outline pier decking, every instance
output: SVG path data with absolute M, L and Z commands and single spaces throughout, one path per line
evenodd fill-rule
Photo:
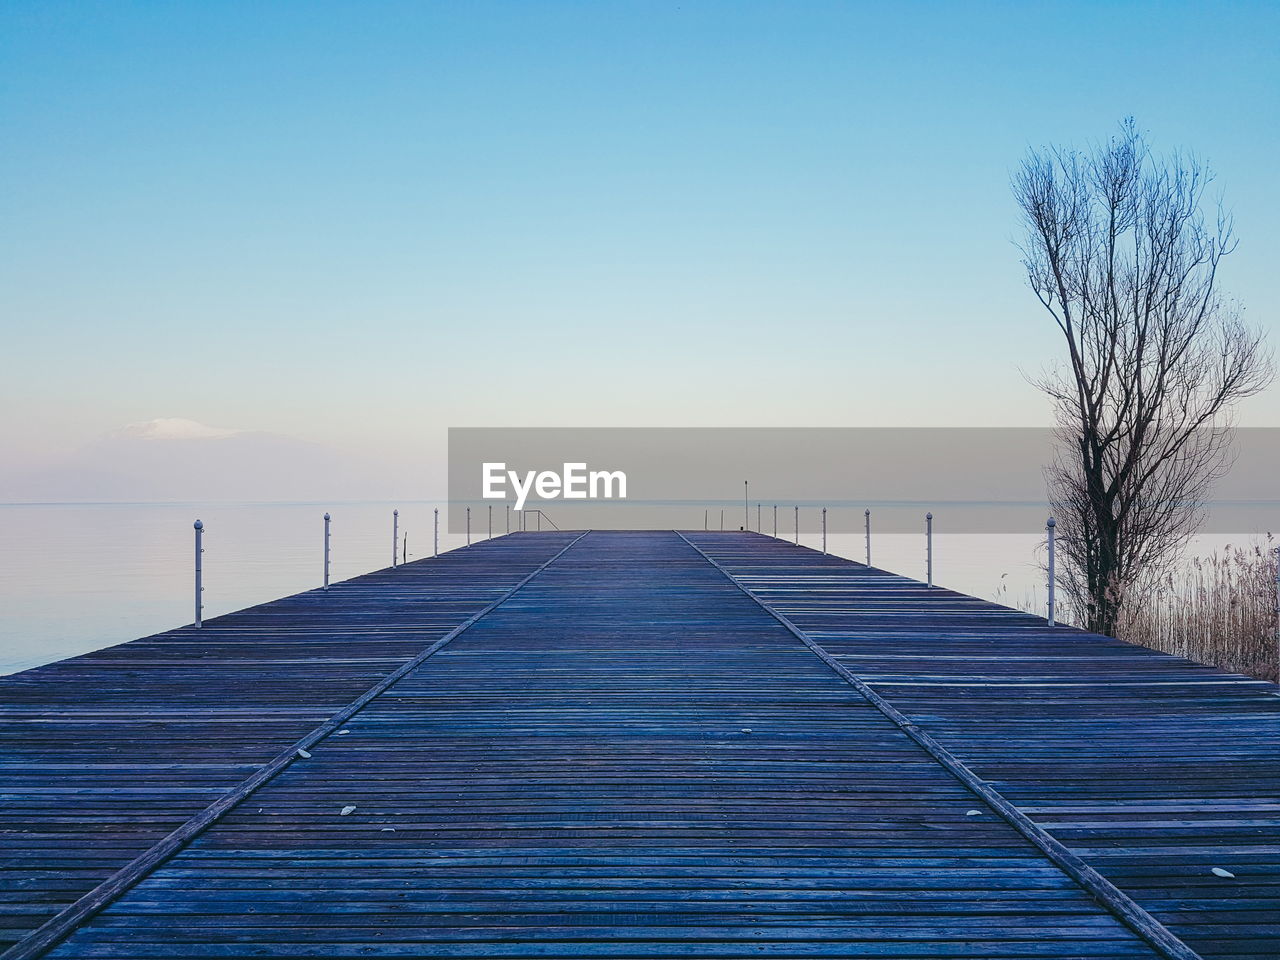
M 1277 688 L 1134 647 L 759 535 L 661 532 L 517 534 L 258 607 L 0 680 L 0 898 L 8 958 L 353 957 L 1280 957 L 1280 699 Z

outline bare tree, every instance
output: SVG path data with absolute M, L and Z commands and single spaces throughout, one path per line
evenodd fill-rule
M 1174 557 L 1197 528 L 1210 487 L 1229 465 L 1231 413 L 1235 403 L 1263 389 L 1272 379 L 1272 364 L 1259 332 L 1248 328 L 1218 287 L 1218 266 L 1235 248 L 1231 219 L 1219 206 L 1213 218 L 1204 216 L 1205 191 L 1212 177 L 1201 163 L 1189 156 L 1153 157 L 1131 119 L 1115 137 L 1084 152 L 1055 148 L 1029 152 L 1012 184 L 1025 221 L 1024 262 L 1030 286 L 1064 337 L 1067 357 L 1035 381 L 1055 405 L 1060 453 L 1047 472 L 1051 502 L 1059 520 L 1062 586 L 1088 629 L 1113 635 L 1121 609 L 1143 577 Z

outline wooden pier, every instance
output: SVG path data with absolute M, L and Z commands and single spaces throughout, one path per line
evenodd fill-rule
M 7 960 L 30 958 L 694 957 L 1251 958 L 1280 957 L 1280 697 L 1276 686 L 1224 673 L 756 534 L 659 531 L 518 533 L 155 636 L 0 679 L 0 931 Z

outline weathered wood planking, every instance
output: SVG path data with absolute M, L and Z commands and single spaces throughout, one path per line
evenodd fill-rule
M 1049 628 L 1042 619 L 765 537 L 695 533 L 688 536 L 756 594 L 945 746 L 1040 825 L 1138 902 L 1205 957 L 1280 957 L 1280 699 L 1277 687 L 1069 628 Z M 1236 874 L 1232 879 L 1213 875 L 1214 866 Z
M 325 739 L 50 953 L 61 958 L 268 957 L 1150 957 L 1151 951 L 784 628 L 673 533 L 592 534 L 586 536 L 513 596 L 349 719 L 349 735 Z M 491 550 L 515 549 L 525 537 L 512 537 Z
M 0 943 L 12 943 L 105 879 L 262 766 L 265 762 L 507 590 L 573 539 L 569 535 L 514 538 L 500 547 L 495 541 L 351 580 L 207 621 L 201 631 L 186 627 L 0 679 Z

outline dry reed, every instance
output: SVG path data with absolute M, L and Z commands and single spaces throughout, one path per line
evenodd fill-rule
M 1127 603 L 1117 630 L 1118 638 L 1234 672 L 1266 680 L 1277 680 L 1277 606 L 1276 559 L 1271 535 L 1264 540 L 1245 547 L 1229 546 L 1181 565 L 1177 570 L 1139 588 Z
M 1277 681 L 1280 670 L 1280 640 L 1278 634 L 1276 542 L 1270 533 L 1262 540 L 1245 547 L 1228 546 L 1205 557 L 1198 557 L 1179 565 L 1175 571 L 1141 585 L 1126 603 L 1117 634 L 1120 639 L 1254 678 Z M 1045 605 L 1038 590 L 1027 591 L 1018 601 L 1011 595 L 1004 575 L 994 594 L 993 600 L 1043 617 Z M 1069 624 L 1082 622 L 1059 591 L 1059 622 Z

